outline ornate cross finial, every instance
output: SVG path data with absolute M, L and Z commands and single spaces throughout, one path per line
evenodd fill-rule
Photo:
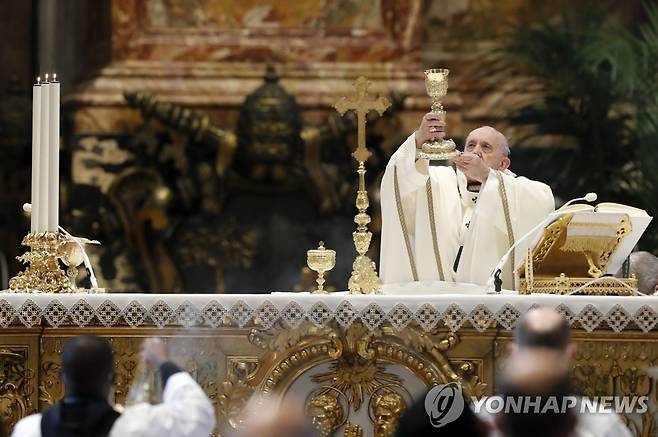
M 354 110 L 357 115 L 358 141 L 356 150 L 351 155 L 360 163 L 365 162 L 372 153 L 366 147 L 366 134 L 365 129 L 367 113 L 371 110 L 375 110 L 381 115 L 390 106 L 390 102 L 386 97 L 380 96 L 373 100 L 368 94 L 368 88 L 370 83 L 365 77 L 361 76 L 354 83 L 355 94 L 351 97 L 343 97 L 333 106 L 343 116 L 348 110 Z

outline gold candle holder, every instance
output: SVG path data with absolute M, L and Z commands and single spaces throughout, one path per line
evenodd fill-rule
M 440 115 L 444 120 L 446 112 L 443 108 L 441 100 L 447 93 L 449 69 L 429 69 L 424 71 L 426 90 L 432 101 L 431 112 Z M 456 145 L 452 139 L 434 139 L 423 144 L 418 156 L 421 158 L 436 161 L 441 161 L 450 159 L 457 156 L 461 153 L 456 150 Z
M 327 294 L 328 293 L 324 288 L 325 279 L 324 278 L 324 274 L 335 266 L 336 258 L 336 251 L 327 249 L 324 246 L 324 242 L 320 241 L 317 249 L 307 250 L 307 264 L 310 269 L 318 273 L 318 277 L 316 281 L 319 287 L 311 293 Z
M 31 249 L 16 259 L 29 266 L 9 281 L 9 287 L 11 291 L 18 292 L 45 293 L 60 293 L 68 291 L 70 282 L 65 273 L 60 267 L 59 261 L 62 253 L 62 248 L 66 243 L 66 239 L 57 232 L 40 232 L 27 234 L 21 243 Z

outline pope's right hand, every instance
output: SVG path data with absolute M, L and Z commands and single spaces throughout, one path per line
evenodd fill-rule
M 421 123 L 415 135 L 416 147 L 420 149 L 423 143 L 437 139 L 443 139 L 445 136 L 446 125 L 441 114 L 430 112 L 423 116 Z

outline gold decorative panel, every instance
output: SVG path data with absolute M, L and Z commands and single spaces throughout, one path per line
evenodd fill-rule
M 139 345 L 144 337 L 161 336 L 170 346 L 173 359 L 191 373 L 204 389 L 217 409 L 219 427 L 217 432 L 243 425 L 242 411 L 248 399 L 256 393 L 271 393 L 278 399 L 302 395 L 306 397 L 307 411 L 319 429 L 342 435 L 391 435 L 400 415 L 422 388 L 437 383 L 460 381 L 466 393 L 478 396 L 488 395 L 495 390 L 495 371 L 505 359 L 511 339 L 511 331 L 491 329 L 480 332 L 470 327 L 462 327 L 454 333 L 443 327 L 426 330 L 413 323 L 399 330 L 385 323 L 375 328 L 356 321 L 345 327 L 333 322 L 321 327 L 304 321 L 294 327 L 281 320 L 269 328 L 248 327 L 160 328 L 148 325 L 132 328 L 117 326 L 111 328 L 66 326 L 41 329 L 21 327 L 3 329 L 3 339 L 0 343 L 0 413 L 9 430 L 20 417 L 47 408 L 63 396 L 62 386 L 59 380 L 60 356 L 63 343 L 72 336 L 92 332 L 109 338 L 114 349 L 117 374 L 114 398 L 117 403 L 123 403 L 137 370 Z M 613 395 L 647 395 L 654 406 L 658 402 L 657 380 L 646 371 L 658 361 L 658 333 L 651 331 L 644 333 L 631 329 L 620 332 L 601 328 L 589 331 L 575 329 L 573 335 L 578 347 L 573 372 L 577 393 L 590 396 Z M 650 412 L 640 416 L 623 418 L 636 437 L 657 435 L 654 415 Z

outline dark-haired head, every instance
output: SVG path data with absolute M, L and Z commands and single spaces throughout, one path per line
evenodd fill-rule
M 434 427 L 426 410 L 425 403 L 427 392 L 421 395 L 405 413 L 401 418 L 395 435 L 398 437 L 421 436 L 458 436 L 483 437 L 487 435 L 487 425 L 479 419 L 467 404 L 459 417 L 455 420 L 441 427 Z
M 521 402 L 522 407 L 517 411 L 513 409 L 496 414 L 495 424 L 505 436 L 512 437 L 565 437 L 571 435 L 576 425 L 576 418 L 573 410 L 565 408 L 565 398 L 572 395 L 568 364 L 561 358 L 562 354 L 558 351 L 545 348 L 534 348 L 520 351 L 510 356 L 504 367 L 500 380 L 499 394 L 505 402 Z
M 111 389 L 114 376 L 114 368 L 112 348 L 106 339 L 90 334 L 75 337 L 65 343 L 62 354 L 62 367 L 61 371 L 67 397 L 71 396 L 85 398 L 101 398 L 106 399 Z

